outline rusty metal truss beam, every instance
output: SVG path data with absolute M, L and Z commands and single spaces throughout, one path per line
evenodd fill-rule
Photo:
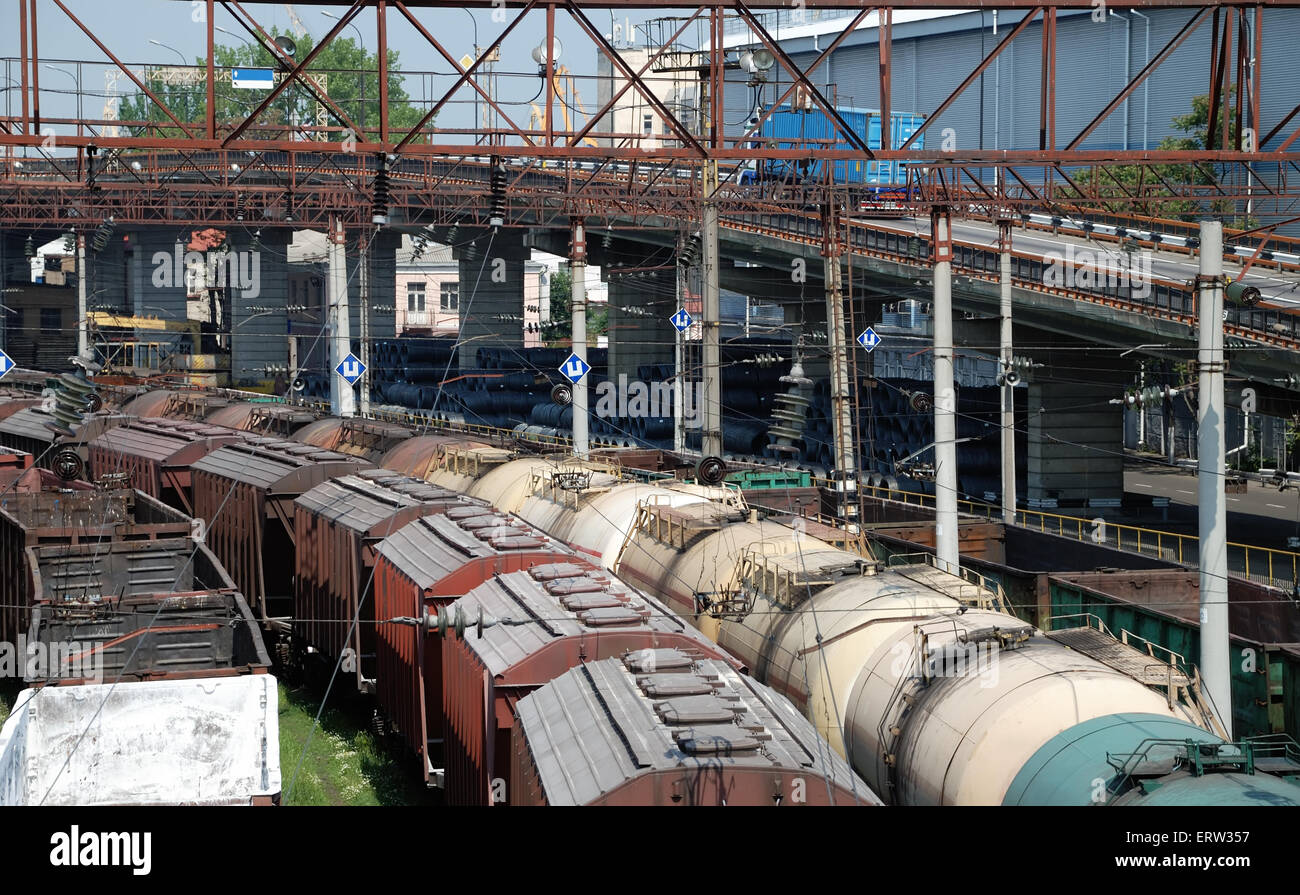
M 926 126 L 939 118 L 1011 43 L 1036 23 L 1041 33 L 1038 149 L 966 150 L 932 138 L 924 148 L 871 149 L 843 118 L 812 76 L 838 46 L 873 13 L 879 26 L 878 95 L 887 98 L 893 81 L 892 22 L 894 9 L 951 9 L 951 0 L 800 0 L 799 8 L 850 10 L 812 61 L 797 63 L 761 22 L 759 12 L 792 8 L 788 0 L 639 0 L 474 0 L 335 0 L 341 12 L 328 34 L 299 60 L 277 46 L 264 19 L 271 4 L 249 0 L 199 0 L 207 16 L 204 98 L 198 111 L 173 108 L 62 0 L 17 0 L 0 15 L 18 30 L 21 62 L 11 114 L 0 116 L 0 189 L 21 200 L 23 191 L 106 191 L 106 165 L 111 159 L 140 168 L 110 191 L 125 209 L 133 206 L 132 190 L 237 191 L 249 182 L 208 165 L 182 162 L 198 153 L 284 159 L 275 173 L 286 191 L 331 197 L 345 182 L 351 189 L 345 208 L 368 201 L 376 168 L 354 162 L 387 154 L 400 164 L 452 166 L 473 156 L 476 183 L 465 186 L 466 203 L 479 203 L 487 181 L 476 177 L 491 157 L 506 159 L 512 200 L 542 171 L 570 207 L 606 201 L 613 195 L 657 215 L 667 203 L 695 213 L 706 169 L 772 161 L 907 161 L 910 180 L 902 204 L 919 210 L 936 201 L 961 208 L 1063 205 L 1138 210 L 1176 201 L 1228 203 L 1250 199 L 1256 214 L 1286 214 L 1300 196 L 1300 130 L 1293 127 L 1300 105 L 1275 121 L 1261 121 L 1261 30 L 1273 9 L 1300 7 L 1300 0 L 1215 3 L 1192 0 L 1147 0 L 1125 8 L 1186 10 L 1187 23 L 1077 136 L 1059 146 L 1056 113 L 1058 11 L 1096 9 L 1096 0 L 1000 0 L 974 6 L 1019 11 L 1020 19 L 990 53 L 967 68 L 955 90 L 929 114 Z M 377 48 L 387 48 L 392 27 L 408 27 L 455 75 L 430 100 L 420 123 L 406 131 L 392 127 L 383 93 L 380 120 L 362 125 L 316 81 L 315 59 L 345 28 L 371 21 Z M 1204 69 L 1215 125 L 1203 149 L 1102 151 L 1083 148 L 1085 140 L 1213 14 L 1212 33 Z M 121 121 L 95 117 L 51 118 L 41 111 L 39 27 L 53 17 L 64 18 L 94 43 L 109 65 L 131 80 L 148 103 L 150 121 Z M 722 125 L 727 71 L 739 63 L 731 24 L 742 28 L 749 46 L 769 50 L 790 83 L 772 108 L 798 91 L 826 113 L 834 138 L 782 149 L 752 138 L 772 109 L 760 110 L 759 122 L 730 132 Z M 218 114 L 213 17 L 222 9 L 274 59 L 283 77 L 250 112 Z M 552 52 L 558 17 L 569 19 L 616 75 L 611 97 L 590 119 L 559 124 L 554 83 L 560 69 Z M 541 127 L 516 124 L 486 81 L 483 64 L 510 34 L 540 32 L 546 52 L 540 69 L 545 100 Z M 690 9 L 670 40 L 694 23 L 698 45 L 685 51 L 661 46 L 644 64 L 628 62 L 592 22 L 593 9 Z M 505 9 L 498 33 L 480 57 L 463 67 L 437 38 L 433 18 L 452 7 Z M 649 78 L 667 55 L 686 56 L 689 70 L 708 91 L 700 122 L 686 121 L 658 97 Z M 732 207 L 789 207 L 820 191 L 822 202 L 845 189 L 826 181 L 793 188 L 769 184 L 752 190 L 725 184 Z M 627 95 L 636 96 L 664 126 L 650 146 L 640 136 L 600 130 L 601 120 Z M 265 121 L 265 112 L 294 90 L 321 106 L 329 121 L 293 127 L 305 139 L 286 139 L 286 124 Z M 440 124 L 437 117 L 457 95 L 483 102 L 504 125 L 484 128 Z M 436 183 L 438 201 L 450 195 L 441 176 L 417 175 L 405 186 L 395 172 L 393 207 L 419 203 L 418 191 Z M 384 85 L 393 74 L 383 51 L 373 77 Z M 50 153 L 43 129 L 54 128 L 59 149 Z M 109 137 L 109 126 L 127 133 Z

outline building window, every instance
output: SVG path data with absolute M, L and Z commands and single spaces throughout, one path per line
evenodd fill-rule
M 458 283 L 443 283 L 440 287 L 440 307 L 442 311 L 458 311 L 459 304 Z
M 41 308 L 40 313 L 41 327 L 42 331 L 49 332 L 59 332 L 62 328 L 62 314 L 60 308 Z
M 654 117 L 652 113 L 645 113 L 643 117 L 643 127 L 644 133 L 648 135 L 652 134 L 653 130 Z
M 408 312 L 423 312 L 425 309 L 425 298 L 426 294 L 425 285 L 422 281 L 421 283 L 408 283 L 407 288 L 407 308 Z

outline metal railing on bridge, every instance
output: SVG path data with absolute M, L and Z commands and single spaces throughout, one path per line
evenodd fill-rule
M 1194 568 L 1199 564 L 1199 538 L 1195 535 L 1170 532 L 1106 520 L 1100 525 L 1092 519 L 1018 508 L 1014 524 L 1031 530 L 1142 555 Z M 1228 564 L 1230 574 L 1286 590 L 1294 590 L 1300 581 L 1300 554 L 1292 551 L 1228 542 Z M 934 508 L 934 495 L 863 484 L 859 486 L 864 496 L 921 507 Z M 1002 522 L 1002 507 L 977 501 L 958 499 L 959 513 L 993 522 Z M 822 480 L 819 484 L 829 486 L 830 482 Z

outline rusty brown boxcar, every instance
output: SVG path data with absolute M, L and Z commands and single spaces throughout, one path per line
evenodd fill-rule
M 502 799 L 498 777 L 509 790 L 511 773 L 508 757 L 515 705 L 522 697 L 578 664 L 636 653 L 652 658 L 658 650 L 673 650 L 692 661 L 705 657 L 734 662 L 722 649 L 673 614 L 656 599 L 640 593 L 608 575 L 571 561 L 495 576 L 448 609 L 472 620 L 482 615 L 502 620 L 502 624 L 484 629 L 481 637 L 467 629 L 463 638 L 447 638 L 443 645 L 442 704 L 446 760 L 447 798 L 451 804 L 489 804 Z
M 295 500 L 296 565 L 293 630 L 297 644 L 315 649 L 332 662 L 340 661 L 361 692 L 374 691 L 375 633 L 374 601 L 369 598 L 377 545 L 412 520 L 456 507 L 484 505 L 463 495 L 379 468 L 343 476 L 318 485 Z
M 129 486 L 145 492 L 190 515 L 194 515 L 191 464 L 221 447 L 249 438 L 248 434 L 226 428 L 185 421 L 154 418 L 134 420 L 106 431 L 89 444 L 89 468 L 92 479 L 100 479 L 106 476 L 124 475 Z
M 440 638 L 427 636 L 413 626 L 383 623 L 394 618 L 422 618 L 455 601 L 496 574 L 573 560 L 583 569 L 593 569 L 568 548 L 521 521 L 481 506 L 454 507 L 443 514 L 421 517 L 389 536 L 377 547 L 374 587 L 377 627 L 377 700 L 379 707 L 419 759 L 427 782 L 442 768 L 441 738 L 442 664 Z
M 188 535 L 192 529 L 191 519 L 143 493 L 124 489 L 97 492 L 84 483 L 75 483 L 73 491 L 60 482 L 61 490 L 13 491 L 0 496 L 0 641 L 13 643 L 18 634 L 26 631 L 35 582 L 27 549 L 51 545 L 102 544 L 115 541 L 134 542 Z
M 262 620 L 276 619 L 275 628 L 284 630 L 292 613 L 295 542 L 294 500 L 322 482 L 366 467 L 365 461 L 291 441 L 259 437 L 226 445 L 199 460 L 192 465 L 195 515 L 206 521 L 207 542 Z
M 30 394 L 15 392 L 8 392 L 0 395 L 0 420 L 5 419 L 17 412 L 41 404 L 41 399 Z
M 578 665 L 518 701 L 509 757 L 512 772 L 506 795 L 511 805 L 747 805 L 790 806 L 807 805 L 880 806 L 882 802 L 784 697 L 720 661 L 693 659 L 666 652 L 652 669 L 646 663 L 659 655 L 640 653 Z
M 57 432 L 47 424 L 58 424 L 54 417 L 39 406 L 31 406 L 18 411 L 0 420 L 0 443 L 35 455 L 35 465 L 50 469 L 59 448 L 68 447 L 76 449 L 83 462 L 88 458 L 88 443 L 109 429 L 133 419 L 129 416 L 113 413 L 100 413 L 89 417 L 74 430 L 73 436 L 69 437 Z
M 302 427 L 293 434 L 292 440 L 364 459 L 377 464 L 382 457 L 399 443 L 412 437 L 411 430 L 392 422 L 366 419 L 327 417 Z

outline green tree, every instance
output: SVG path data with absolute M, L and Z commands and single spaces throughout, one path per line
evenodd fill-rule
M 543 326 L 542 337 L 545 342 L 562 347 L 572 340 L 572 312 L 571 308 L 572 278 L 571 271 L 566 267 L 562 267 L 551 275 L 549 288 L 550 314 L 549 322 Z M 587 331 L 589 343 L 598 336 L 607 334 L 608 326 L 608 306 L 589 303 L 587 314 Z
M 568 268 L 562 267 L 551 275 L 549 287 L 549 299 L 550 303 L 549 320 L 543 327 L 543 340 L 552 343 L 570 340 L 572 335 L 571 306 L 572 274 Z
M 1172 198 L 1156 203 L 1131 201 L 1128 195 L 1136 193 L 1152 197 L 1171 196 L 1170 190 L 1161 181 L 1176 185 L 1186 184 L 1211 185 L 1219 182 L 1222 171 L 1211 163 L 1135 166 L 1127 165 L 1110 167 L 1096 175 L 1095 182 L 1110 206 L 1123 210 L 1168 218 L 1193 219 L 1207 211 L 1203 202 Z M 1173 117 L 1171 124 L 1182 135 L 1169 135 L 1157 145 L 1163 151 L 1198 151 L 1206 148 L 1209 131 L 1209 94 L 1193 97 L 1190 114 Z M 1229 120 L 1230 146 L 1236 146 L 1238 131 L 1236 122 L 1235 89 L 1229 84 L 1220 103 L 1214 132 L 1216 149 L 1220 143 L 1224 116 Z M 1209 202 L 1208 210 L 1221 217 L 1232 226 L 1247 227 L 1251 225 L 1247 219 L 1237 215 L 1234 203 L 1228 199 Z M 1066 197 L 1078 197 L 1069 187 L 1059 194 Z
M 377 53 L 369 53 L 354 39 L 337 36 L 312 62 L 305 71 L 325 76 L 324 91 L 336 105 L 372 136 L 377 132 L 380 115 Z M 278 62 L 262 45 L 242 44 L 236 47 L 222 45 L 214 46 L 216 116 L 219 130 L 228 131 L 258 107 L 269 91 L 234 89 L 229 72 L 233 68 L 281 68 Z M 295 81 L 265 110 L 253 126 L 265 137 L 287 137 L 287 125 L 310 126 L 317 121 L 318 104 L 309 91 Z M 202 132 L 206 116 L 206 83 L 171 84 L 146 76 L 145 83 L 176 116 L 198 134 Z M 158 106 L 142 93 L 122 99 L 118 117 L 131 132 L 138 135 L 147 131 L 156 135 L 177 138 L 185 135 Z M 396 139 L 407 134 L 419 121 L 423 113 L 412 102 L 403 87 L 404 77 L 397 73 L 398 51 L 388 50 L 388 91 L 390 131 Z M 305 58 L 314 45 L 311 36 L 295 38 L 297 58 Z M 325 124 L 336 127 L 340 125 L 331 113 L 326 112 Z M 196 66 L 206 66 L 205 59 L 195 59 Z M 278 29 L 271 30 L 273 38 L 282 34 Z M 280 130 L 280 134 L 268 133 L 267 129 Z

